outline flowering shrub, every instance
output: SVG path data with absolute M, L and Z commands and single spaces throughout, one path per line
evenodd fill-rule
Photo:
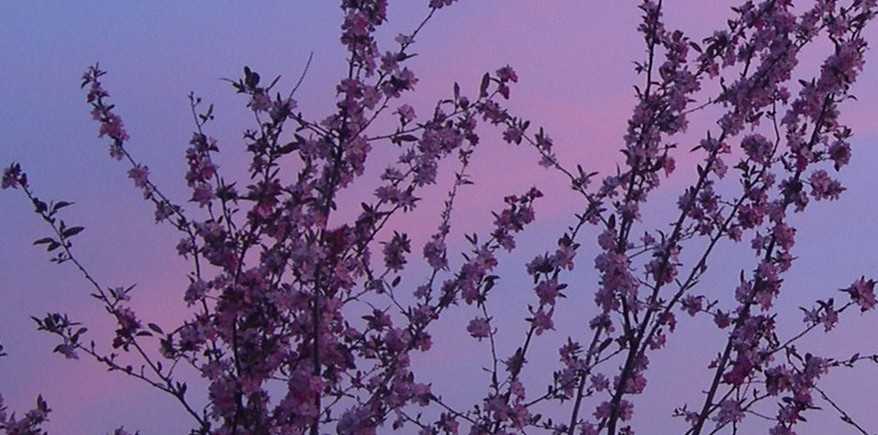
M 876 13 L 875 0 L 817 1 L 800 10 L 787 1 L 748 2 L 734 10 L 726 26 L 700 42 L 664 25 L 661 1 L 641 1 L 645 57 L 634 66 L 643 79 L 621 148 L 624 160 L 616 173 L 603 177 L 557 158 L 550 135 L 505 107 L 519 76 L 508 64 L 482 76 L 476 95 L 464 95 L 459 84 L 425 116 L 397 100 L 417 86 L 418 78 L 407 66 L 413 44 L 432 16 L 454 0 L 430 1 L 425 19 L 414 31 L 397 36 L 393 48 L 380 47 L 374 34 L 386 21 L 387 0 L 344 0 L 341 40 L 348 52 L 348 74 L 337 84 L 335 112 L 317 122 L 298 112 L 294 92 L 282 93 L 249 68 L 231 84 L 257 120 L 255 128 L 243 132 L 250 161 L 246 175 L 228 176 L 213 161 L 220 145 L 208 132 L 214 111 L 195 96 L 189 97 L 196 125 L 186 150 L 188 205 L 173 200 L 128 148 L 129 136 L 103 82 L 105 71 L 91 66 L 81 78 L 87 101 L 114 158 L 128 164 L 128 176 L 155 210 L 155 218 L 181 234 L 176 252 L 190 262 L 189 286 L 180 292 L 193 317 L 170 330 L 138 317 L 131 300 L 132 287 L 107 288 L 81 264 L 70 242 L 84 227 L 68 225 L 59 215 L 70 202 L 44 202 L 33 191 L 21 166 L 13 163 L 3 172 L 2 187 L 21 190 L 54 232 L 35 241 L 53 254 L 52 261 L 77 267 L 117 326 L 107 347 L 85 341 L 86 327 L 57 312 L 35 319 L 37 327 L 60 338 L 55 351 L 70 359 L 83 355 L 171 395 L 193 419 L 193 434 L 323 433 L 368 434 L 391 429 L 424 433 L 514 433 L 539 430 L 570 434 L 632 434 L 638 396 L 650 388 L 650 358 L 666 345 L 682 314 L 709 318 L 724 333 L 701 402 L 682 404 L 675 412 L 687 435 L 736 430 L 745 418 L 764 417 L 772 434 L 791 434 L 822 401 L 830 404 L 852 428 L 866 432 L 819 388 L 820 379 L 834 368 L 878 360 L 878 355 L 858 355 L 842 360 L 800 352 L 795 345 L 814 330 L 832 330 L 845 312 L 875 308 L 875 281 L 862 276 L 842 289 L 844 303 L 831 296 L 806 308 L 799 334 L 781 339 L 775 303 L 795 257 L 796 229 L 789 216 L 806 211 L 810 201 L 836 200 L 845 189 L 832 175 L 849 163 L 851 129 L 843 124 L 839 108 L 863 67 L 863 29 Z M 534 203 L 550 193 L 534 188 L 504 198 L 505 208 L 494 212 L 491 231 L 466 236 L 467 252 L 451 253 L 449 241 L 458 191 L 472 182 L 466 170 L 489 130 L 498 130 L 504 142 L 533 147 L 542 166 L 563 175 L 583 201 L 581 211 L 551 249 L 526 264 L 532 292 L 522 344 L 505 356 L 494 345 L 500 327 L 487 308 L 497 285 L 509 285 L 497 274 L 501 253 L 520 250 L 516 237 L 535 221 Z M 425 383 L 411 357 L 431 351 L 431 338 L 450 312 L 463 304 L 477 312 L 460 330 L 490 349 L 491 362 L 486 392 L 463 406 L 442 399 L 442 386 Z M 676 205 L 676 218 L 666 226 L 643 221 L 640 213 L 650 196 L 675 169 L 680 154 L 672 138 L 687 130 L 690 114 L 711 109 L 720 115 L 690 152 L 700 160 Z M 435 232 L 422 247 L 393 225 L 400 216 L 417 208 L 426 190 L 449 165 L 454 173 Z M 590 255 L 599 277 L 592 288 L 594 307 L 586 331 L 555 331 L 555 311 L 571 291 L 570 280 Z M 698 286 L 716 247 L 749 242 L 757 260 L 724 295 Z M 394 145 L 399 156 L 381 172 L 373 196 L 363 201 L 357 216 L 346 220 L 338 214 L 339 193 L 365 182 L 367 165 L 379 146 Z M 38 433 L 50 410 L 40 397 L 36 408 L 18 419 L 0 406 L 0 427 L 8 433 Z M 557 367 L 537 367 L 528 360 L 538 339 L 567 332 Z M 823 38 L 835 48 L 817 71 L 797 70 L 800 51 Z M 207 385 L 207 404 L 201 407 L 174 370 L 179 364 L 195 368 Z M 526 389 L 525 370 L 550 375 L 544 392 Z M 587 225 L 598 229 L 597 244 L 580 240 Z M 423 266 L 426 277 L 416 283 L 404 271 Z M 123 354 L 140 358 L 139 368 L 119 361 Z M 379 119 L 395 122 L 390 131 L 378 131 Z

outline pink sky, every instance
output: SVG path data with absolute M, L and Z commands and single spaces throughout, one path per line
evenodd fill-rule
M 245 64 L 267 77 L 282 74 L 285 87 L 294 84 L 312 50 L 315 57 L 298 96 L 303 111 L 321 119 L 333 104 L 334 84 L 343 72 L 343 50 L 337 41 L 340 16 L 335 2 L 260 5 L 157 2 L 123 3 L 105 1 L 86 5 L 5 2 L 0 5 L 0 97 L 6 110 L 0 120 L 0 166 L 19 161 L 29 173 L 32 186 L 43 198 L 74 201 L 66 220 L 88 227 L 75 241 L 79 256 L 107 286 L 139 284 L 134 301 L 141 315 L 168 326 L 187 314 L 181 302 L 187 268 L 172 255 L 178 237 L 168 228 L 153 225 L 151 208 L 127 180 L 124 166 L 108 158 L 104 140 L 98 140 L 78 83 L 83 70 L 98 60 L 109 73 L 105 82 L 132 136 L 132 152 L 147 164 L 158 182 L 183 200 L 184 152 L 192 127 L 186 96 L 191 91 L 216 104 L 217 122 L 208 127 L 225 151 L 221 164 L 228 173 L 241 172 L 240 132 L 251 124 L 241 100 L 221 78 L 236 78 Z M 421 79 L 411 101 L 420 114 L 430 111 L 430 102 L 449 95 L 454 80 L 472 95 L 483 72 L 513 64 L 522 80 L 513 88 L 512 109 L 550 132 L 562 161 L 582 164 L 587 170 L 610 171 L 620 159 L 617 150 L 633 100 L 632 62 L 643 55 L 634 3 L 572 0 L 483 2 L 468 0 L 438 14 L 419 38 L 412 67 Z M 53 338 L 37 332 L 28 316 L 63 310 L 88 324 L 99 342 L 113 329 L 101 308 L 91 303 L 86 284 L 71 267 L 50 265 L 46 254 L 30 243 L 48 233 L 21 195 L 6 191 L 0 194 L 0 338 L 10 356 L 0 359 L 0 390 L 11 410 L 25 411 L 41 393 L 54 409 L 48 429 L 55 434 L 106 433 L 121 425 L 151 433 L 183 433 L 192 425 L 171 399 L 125 377 L 110 375 L 89 360 L 66 361 L 52 352 Z M 878 230 L 871 225 L 877 209 L 878 159 L 878 57 L 873 49 L 845 117 L 855 129 L 853 163 L 842 175 L 848 190 L 838 203 L 816 205 L 801 222 L 795 254 L 801 258 L 787 278 L 782 303 L 788 310 L 790 325 L 799 326 L 797 305 L 838 289 L 862 274 L 875 276 L 874 247 L 878 245 Z M 540 229 L 525 235 L 522 244 L 534 249 L 508 257 L 503 271 L 522 277 L 522 264 L 551 247 L 579 205 L 558 175 L 536 168 L 531 149 L 510 147 L 486 130 L 484 146 L 473 165 L 479 187 L 466 191 L 457 210 L 457 231 L 485 230 L 503 195 L 521 192 L 535 183 L 551 194 L 537 208 Z M 638 400 L 638 419 L 655 422 L 651 433 L 679 433 L 680 423 L 667 417 L 673 406 L 698 399 L 706 363 L 719 348 L 709 327 L 673 336 L 669 348 L 655 355 L 649 392 Z M 464 328 L 458 322 L 436 337 L 436 357 L 420 361 L 445 396 L 477 400 L 459 385 L 487 384 L 478 364 L 488 354 L 476 342 L 464 345 L 475 362 L 469 375 L 460 375 L 454 351 Z M 870 409 L 878 400 L 875 367 L 832 376 L 828 387 L 868 429 L 878 430 L 878 416 Z M 723 21 L 730 1 L 667 1 L 668 26 L 680 26 L 698 40 Z M 876 325 L 876 316 L 854 316 L 828 338 L 817 336 L 810 343 L 828 355 L 845 356 L 859 349 L 874 353 L 877 344 L 870 339 Z M 425 1 L 392 2 L 385 40 L 418 24 Z M 721 260 L 710 282 L 726 292 L 739 269 L 753 267 L 746 250 L 732 248 Z M 580 293 L 569 298 L 590 308 L 595 276 L 590 270 L 593 241 L 584 237 L 577 279 Z M 520 321 L 534 296 L 510 283 L 508 304 L 495 307 L 498 316 Z M 665 221 L 682 185 L 675 179 L 653 198 L 657 222 Z M 427 207 L 411 221 L 401 225 L 422 239 L 435 225 L 435 207 Z M 801 433 L 843 433 L 836 415 L 813 416 Z M 536 358 L 553 367 L 564 330 L 545 340 Z M 559 326 L 582 327 L 581 307 L 569 303 L 559 319 Z M 518 341 L 522 322 L 513 322 L 506 344 Z M 710 126 L 694 126 L 684 140 L 697 140 Z M 456 315 L 463 323 L 474 314 L 463 309 Z M 872 28 L 866 38 L 878 45 L 878 32 Z M 686 318 L 683 327 L 701 324 Z

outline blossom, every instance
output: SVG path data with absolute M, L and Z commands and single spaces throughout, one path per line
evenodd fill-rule
M 558 296 L 561 295 L 560 290 L 567 286 L 559 284 L 556 279 L 549 279 L 539 283 L 535 290 L 540 300 L 540 304 L 551 305 L 555 305 L 555 301 Z
M 133 168 L 128 171 L 129 178 L 131 178 L 134 182 L 136 187 L 141 188 L 145 188 L 148 182 L 149 168 L 145 166 L 139 164 L 135 164 Z
M 406 233 L 394 232 L 393 238 L 384 244 L 383 252 L 386 267 L 391 270 L 396 271 L 401 271 L 406 263 L 404 255 L 411 252 L 410 241 Z
M 741 143 L 741 146 L 745 151 L 750 159 L 759 164 L 767 164 L 772 151 L 772 143 L 766 138 L 759 134 L 752 134 L 745 136 Z
M 468 325 L 466 329 L 472 337 L 480 340 L 488 337 L 491 331 L 489 320 L 485 318 L 481 317 L 477 317 L 470 320 Z
M 14 189 L 20 186 L 27 186 L 27 179 L 26 174 L 22 172 L 20 165 L 16 163 L 17 164 L 12 164 L 4 170 L 2 178 L 2 189 L 12 188 Z
M 703 297 L 699 296 L 687 295 L 681 301 L 682 308 L 691 316 L 695 316 L 698 312 L 702 311 L 702 303 Z
M 132 310 L 127 307 L 122 307 L 116 309 L 113 313 L 115 316 L 117 321 L 118 327 L 115 332 L 116 334 L 113 343 L 113 347 L 117 348 L 121 347 L 127 350 L 127 346 L 134 340 L 135 335 L 141 328 L 141 324 Z
M 545 311 L 541 306 L 533 315 L 531 322 L 534 328 L 537 335 L 540 335 L 547 330 L 554 330 L 554 323 L 552 317 L 554 312 L 554 308 L 550 309 L 549 311 Z
M 854 302 L 859 306 L 862 312 L 870 310 L 874 308 L 876 304 L 875 287 L 875 280 L 867 280 L 863 277 L 861 277 L 845 290 L 851 297 Z
M 254 93 L 249 104 L 252 109 L 257 112 L 265 112 L 269 111 L 272 107 L 272 102 L 270 96 L 263 92 Z
M 426 243 L 423 249 L 423 254 L 432 268 L 438 270 L 447 268 L 448 264 L 446 257 L 446 248 L 444 243 L 441 239 L 434 237 L 432 240 Z
M 726 399 L 720 403 L 719 409 L 717 413 L 712 419 L 719 425 L 723 425 L 740 422 L 744 417 L 744 411 L 741 407 L 741 403 L 739 401 L 731 399 Z
M 831 178 L 825 170 L 817 170 L 810 175 L 809 180 L 812 189 L 811 194 L 816 200 L 826 199 L 833 200 L 838 199 L 840 194 L 845 190 L 839 181 Z
M 193 191 L 190 201 L 198 203 L 202 207 L 206 206 L 210 204 L 214 197 L 214 193 L 213 188 L 210 184 L 204 183 L 200 183 L 195 185 Z
M 512 67 L 508 65 L 496 70 L 497 77 L 502 82 L 518 82 L 518 77 L 516 73 Z
M 413 107 L 407 104 L 402 104 L 404 105 L 399 106 L 395 112 L 395 113 L 399 115 L 401 124 L 406 124 L 410 122 L 416 118 L 415 112 Z

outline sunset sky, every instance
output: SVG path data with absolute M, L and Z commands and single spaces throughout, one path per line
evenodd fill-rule
M 344 49 L 338 41 L 341 14 L 335 1 L 245 2 L 100 2 L 85 3 L 0 2 L 0 105 L 0 167 L 16 161 L 27 171 L 32 188 L 43 198 L 76 202 L 63 214 L 68 223 L 87 227 L 74 241 L 78 256 L 105 286 L 137 285 L 133 303 L 142 317 L 171 328 L 188 314 L 182 299 L 188 265 L 174 254 L 178 236 L 170 227 L 153 224 L 153 211 L 126 176 L 127 166 L 108 157 L 106 139 L 99 139 L 79 84 L 82 73 L 97 61 L 108 73 L 104 82 L 131 136 L 130 152 L 150 167 L 153 180 L 181 202 L 186 201 L 184 152 L 194 126 L 186 97 L 190 91 L 215 105 L 216 118 L 207 131 L 219 140 L 221 171 L 241 175 L 246 168 L 240 132 L 254 124 L 241 99 L 223 78 L 238 79 L 245 64 L 268 78 L 281 75 L 280 89 L 293 87 L 312 52 L 313 61 L 296 96 L 303 114 L 317 121 L 333 111 L 335 82 L 345 73 Z M 636 2 L 573 0 L 495 2 L 464 0 L 439 12 L 418 37 L 410 66 L 421 81 L 405 101 L 424 115 L 459 82 L 464 93 L 476 95 L 481 74 L 509 64 L 517 70 L 520 80 L 513 88 L 510 109 L 547 129 L 562 162 L 607 174 L 623 161 L 618 151 L 634 99 L 632 86 L 640 83 L 632 64 L 644 56 Z M 104 346 L 114 327 L 101 306 L 88 297 L 89 287 L 72 266 L 50 264 L 46 252 L 30 244 L 50 231 L 18 191 L 0 192 L 0 340 L 9 356 L 0 359 L 0 390 L 10 411 L 24 412 L 41 393 L 53 409 L 47 429 L 54 434 L 104 434 L 121 425 L 150 434 L 187 432 L 193 425 L 173 400 L 136 381 L 106 371 L 90 360 L 69 361 L 51 352 L 56 339 L 36 330 L 29 316 L 61 311 L 89 326 L 93 338 Z M 878 192 L 878 51 L 872 50 L 843 117 L 854 130 L 852 163 L 840 175 L 848 190 L 837 203 L 818 202 L 803 216 L 794 216 L 799 230 L 794 254 L 800 258 L 786 277 L 780 304 L 786 333 L 802 326 L 799 305 L 834 295 L 858 276 L 876 277 Z M 472 168 L 476 185 L 464 191 L 456 213 L 456 252 L 466 248 L 460 233 L 487 230 L 505 195 L 519 193 L 536 184 L 548 195 L 538 206 L 535 228 L 523 236 L 523 251 L 504 257 L 501 271 L 521 278 L 525 262 L 552 247 L 582 205 L 559 174 L 538 168 L 533 150 L 503 144 L 499 133 L 488 129 Z M 681 422 L 668 417 L 674 406 L 697 401 L 709 375 L 705 365 L 721 347 L 706 320 L 681 317 L 681 332 L 670 337 L 669 347 L 653 356 L 648 391 L 637 403 L 637 418 L 655 433 L 680 433 Z M 481 367 L 486 348 L 465 337 L 464 325 L 474 312 L 461 309 L 436 341 L 436 358 L 417 361 L 442 394 L 473 404 L 485 389 L 462 387 L 488 384 Z M 869 430 L 878 432 L 878 365 L 829 375 L 826 390 Z M 876 313 L 848 315 L 838 329 L 805 342 L 816 352 L 839 357 L 878 352 Z M 666 0 L 666 26 L 682 28 L 698 41 L 725 23 L 731 1 Z M 661 228 L 675 210 L 676 199 L 695 172 L 686 153 L 715 124 L 693 123 L 681 142 L 677 174 L 654 196 L 646 218 Z M 592 311 L 596 274 L 590 267 L 597 249 L 591 231 L 581 240 L 575 290 L 557 323 L 577 328 Z M 727 245 L 704 284 L 729 293 L 740 269 L 750 270 L 754 263 L 746 246 Z M 427 0 L 390 3 L 389 22 L 379 34 L 386 44 L 398 33 L 412 30 L 426 13 Z M 519 338 L 526 305 L 535 299 L 528 285 L 516 286 L 513 277 L 496 317 L 510 320 L 510 344 Z M 422 242 L 434 229 L 444 190 L 438 187 L 420 213 L 398 224 Z M 824 415 L 811 414 L 801 433 L 848 433 L 828 409 Z M 558 346 L 571 331 L 559 329 L 533 359 L 556 367 Z M 818 48 L 801 64 L 817 66 L 825 52 Z M 472 355 L 472 372 L 462 373 L 455 363 Z M 873 22 L 866 39 L 878 45 L 878 23 Z M 368 187 L 345 195 L 355 207 Z M 197 396 L 205 387 L 191 387 Z

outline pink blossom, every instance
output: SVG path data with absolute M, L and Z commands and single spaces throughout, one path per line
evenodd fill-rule
M 540 300 L 540 304 L 551 305 L 555 305 L 555 301 L 558 296 L 561 295 L 560 290 L 564 288 L 566 285 L 561 285 L 554 279 L 550 279 L 541 282 L 537 285 L 535 290 Z
M 214 194 L 213 187 L 206 183 L 200 183 L 195 185 L 193 191 L 192 196 L 190 200 L 197 203 L 202 207 L 207 206 L 214 198 Z
M 840 194 L 845 190 L 839 181 L 832 179 L 825 170 L 817 170 L 810 175 L 809 180 L 812 189 L 810 194 L 817 200 L 825 199 L 834 200 L 838 199 Z
M 448 264 L 446 257 L 446 249 L 444 244 L 441 240 L 434 238 L 434 239 L 426 243 L 423 249 L 423 255 L 427 260 L 429 265 L 434 269 L 443 269 L 447 268 Z
M 488 319 L 481 317 L 476 317 L 470 321 L 466 329 L 470 334 L 474 338 L 480 339 L 486 338 L 490 335 L 491 329 L 490 324 Z
M 686 295 L 681 301 L 682 307 L 690 316 L 695 316 L 698 312 L 702 311 L 702 303 L 703 297 L 690 295 Z
M 540 335 L 547 330 L 554 330 L 554 324 L 552 317 L 554 312 L 554 308 L 550 309 L 549 311 L 545 311 L 541 306 L 533 315 L 531 322 L 535 329 L 536 334 Z
M 252 109 L 257 112 L 268 112 L 272 107 L 271 97 L 263 92 L 254 93 L 249 104 Z
M 2 180 L 2 189 L 12 188 L 14 189 L 22 186 L 27 187 L 27 178 L 19 164 L 11 164 L 10 166 L 4 169 Z
M 518 82 L 518 77 L 516 73 L 513 68 L 507 65 L 496 71 L 497 77 L 502 82 Z
M 875 280 L 867 280 L 863 277 L 861 277 L 852 284 L 849 288 L 845 290 L 857 304 L 863 312 L 873 309 L 876 305 L 875 286 Z
M 399 106 L 395 113 L 399 115 L 402 124 L 406 124 L 410 122 L 416 118 L 415 112 L 413 107 L 407 104 L 402 104 L 404 105 Z
M 718 425 L 723 425 L 740 422 L 744 417 L 744 412 L 741 408 L 739 401 L 728 399 L 721 402 L 720 405 L 719 410 L 713 420 L 717 422 Z

